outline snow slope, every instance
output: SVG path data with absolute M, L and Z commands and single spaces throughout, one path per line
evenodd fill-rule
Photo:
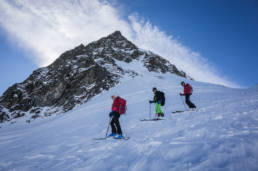
M 21 119 L 15 124 L 5 123 L 0 130 L 0 170 L 46 170 L 50 171 L 80 170 L 84 171 L 113 170 L 148 171 L 171 170 L 258 170 L 258 89 L 243 90 L 233 89 L 215 85 L 190 81 L 194 89 L 192 100 L 199 108 L 197 112 L 191 111 L 179 114 L 171 114 L 172 111 L 185 109 L 179 94 L 182 90 L 180 83 L 183 79 L 169 74 L 148 73 L 142 69 L 142 76 L 131 78 L 124 78 L 118 86 L 93 98 L 87 103 L 67 113 L 36 120 L 29 124 Z M 111 139 L 103 141 L 96 141 L 92 138 L 104 137 L 106 131 L 112 102 L 110 97 L 113 93 L 127 99 L 128 109 L 126 116 L 121 116 L 120 120 L 124 134 L 130 137 L 129 141 Z M 138 120 L 149 117 L 149 100 L 153 98 L 152 89 L 155 86 L 166 93 L 166 105 L 164 109 L 167 120 L 151 122 L 142 122 Z M 154 106 L 151 106 L 152 116 L 154 116 Z

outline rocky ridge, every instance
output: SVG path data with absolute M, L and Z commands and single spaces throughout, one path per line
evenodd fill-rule
M 15 84 L 7 89 L 0 98 L 0 122 L 8 121 L 25 116 L 28 118 L 27 122 L 38 117 L 48 116 L 54 113 L 65 112 L 71 110 L 76 106 L 86 102 L 91 98 L 105 90 L 108 90 L 118 84 L 121 78 L 125 76 L 133 77 L 141 75 L 132 68 L 128 69 L 123 68 L 117 63 L 121 62 L 128 64 L 134 61 L 141 63 L 149 72 L 170 73 L 183 77 L 187 77 L 185 73 L 179 70 L 167 60 L 151 52 L 142 50 L 137 47 L 123 36 L 118 30 L 108 36 L 100 39 L 85 46 L 82 44 L 75 48 L 64 53 L 55 61 L 51 65 L 35 70 L 24 82 Z

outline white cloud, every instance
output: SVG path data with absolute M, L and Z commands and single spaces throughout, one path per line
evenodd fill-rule
M 126 37 L 140 47 L 154 52 L 168 59 L 178 67 L 186 72 L 196 80 L 226 85 L 236 87 L 237 85 L 221 77 L 207 62 L 201 55 L 191 50 L 178 42 L 171 36 L 169 36 L 150 23 L 140 19 L 134 15 L 130 16 L 129 20 L 121 18 L 120 11 L 111 5 L 107 1 L 101 0 L 50 0 L 16 0 L 10 1 L 4 0 L 0 2 L 0 26 L 4 28 L 8 34 L 10 40 L 14 42 L 20 47 L 25 50 L 29 57 L 33 59 L 39 66 L 46 66 L 55 60 L 61 53 L 74 47 L 82 43 L 87 44 L 111 33 L 119 29 Z
M 158 54 L 164 57 L 174 64 L 180 69 L 184 71 L 193 78 L 198 81 L 208 82 L 213 83 L 225 85 L 232 87 L 239 87 L 238 85 L 229 81 L 221 76 L 211 64 L 209 64 L 207 60 L 198 53 L 192 51 L 188 48 L 180 43 L 175 39 L 171 36 L 166 35 L 164 32 L 160 31 L 158 27 L 151 25 L 151 23 L 142 21 L 136 16 L 134 15 L 129 17 L 131 22 L 132 29 L 135 34 L 134 40 L 137 45 L 141 45 L 142 49 L 149 49 Z
M 99 1 L 89 0 L 78 1 L 70 0 L 62 1 L 64 0 L 17 0 L 12 2 L 4 1 L 0 2 L 0 23 L 12 38 L 11 39 L 16 41 L 19 46 L 28 50 L 29 56 L 40 66 L 44 66 L 49 64 L 55 60 L 61 53 L 82 43 L 86 44 L 99 38 L 105 36 L 118 29 L 130 33 L 130 27 L 127 22 L 119 18 L 116 10 L 107 3 L 100 3 Z

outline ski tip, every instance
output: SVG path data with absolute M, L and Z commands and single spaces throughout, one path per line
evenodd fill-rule
M 172 113 L 181 113 L 186 111 L 172 111 Z
M 131 138 L 129 137 L 124 137 L 122 138 L 115 138 L 113 139 L 122 140 L 129 140 Z
M 154 118 L 152 119 L 142 119 L 139 121 L 153 121 L 166 120 L 164 119 L 158 118 Z

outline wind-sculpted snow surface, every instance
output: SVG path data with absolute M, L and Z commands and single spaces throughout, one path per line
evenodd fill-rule
M 149 73 L 143 76 L 123 78 L 118 86 L 96 96 L 83 105 L 65 114 L 39 119 L 29 124 L 24 123 L 22 119 L 15 124 L 3 123 L 0 134 L 0 170 L 34 171 L 38 170 L 59 171 L 73 170 L 92 171 L 108 170 L 152 171 L 165 170 L 220 170 L 258 170 L 258 89 L 243 90 L 231 89 L 220 86 L 194 82 L 190 82 L 195 90 L 191 100 L 198 106 L 198 111 L 189 111 L 173 115 L 172 111 L 185 109 L 179 94 L 182 89 L 180 82 L 183 78 L 172 76 L 168 74 Z M 92 140 L 95 138 L 104 137 L 109 119 L 108 115 L 112 102 L 110 97 L 113 93 L 127 99 L 128 109 L 126 116 L 121 116 L 120 121 L 125 135 L 131 138 L 127 140 L 117 140 L 111 139 L 100 141 Z M 152 89 L 153 85 L 165 92 L 166 97 L 165 116 L 166 120 L 150 122 L 141 122 L 140 119 L 149 117 L 149 100 L 153 98 Z M 154 106 L 150 106 L 153 117 Z

